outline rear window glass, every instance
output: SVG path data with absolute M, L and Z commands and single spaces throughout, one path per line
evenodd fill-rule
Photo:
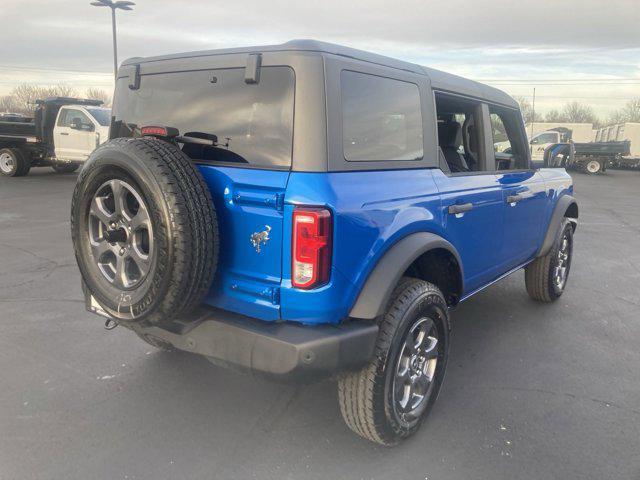
M 423 132 L 420 97 L 417 85 L 411 83 L 365 74 L 348 71 L 342 71 L 341 76 L 341 87 L 343 134 L 343 147 L 345 159 L 351 161 L 419 160 L 423 158 Z
M 291 164 L 293 131 L 294 91 L 295 82 L 293 69 L 287 67 L 261 67 L 259 83 L 250 85 L 244 81 L 245 69 L 239 68 L 146 75 L 141 76 L 140 90 L 129 90 L 127 78 L 119 79 L 113 109 L 112 138 L 138 136 L 143 126 L 160 126 L 177 128 L 180 134 L 216 140 L 218 145 L 213 147 L 191 144 L 181 144 L 183 151 L 196 161 L 201 161 L 270 168 L 289 168 Z

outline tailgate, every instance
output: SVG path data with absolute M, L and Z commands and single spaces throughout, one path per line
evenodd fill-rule
M 220 249 L 217 275 L 209 295 L 206 300 L 206 304 L 265 320 L 278 320 L 280 316 L 279 292 L 282 272 L 283 224 L 283 205 L 284 193 L 289 175 L 289 171 L 274 171 L 213 166 L 200 164 L 199 168 L 210 189 L 218 216 Z

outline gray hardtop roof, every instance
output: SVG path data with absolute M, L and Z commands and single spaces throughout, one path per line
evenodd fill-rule
M 514 108 L 518 108 L 518 103 L 511 97 L 502 91 L 484 84 L 438 70 L 377 54 L 335 44 L 313 40 L 294 40 L 278 45 L 259 46 L 197 51 L 142 58 L 136 57 L 125 60 L 121 65 L 128 65 L 161 61 L 166 60 L 190 58 L 219 55 L 259 53 L 268 52 L 314 52 L 330 54 L 349 58 L 428 76 L 434 89 L 475 97 Z

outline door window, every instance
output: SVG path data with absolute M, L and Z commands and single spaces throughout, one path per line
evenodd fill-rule
M 423 156 L 423 130 L 420 97 L 417 85 L 407 82 L 366 74 L 347 71 L 342 71 L 341 76 L 341 89 L 344 157 L 348 161 L 421 160 Z
M 483 127 L 481 103 L 477 101 L 455 96 L 438 93 L 435 94 L 438 130 L 438 141 L 440 150 L 448 168 L 453 173 L 488 171 L 485 155 L 482 147 Z
M 57 126 L 68 127 L 70 128 L 74 125 L 80 125 L 80 130 L 89 131 L 93 130 L 93 124 L 86 114 L 79 110 L 75 109 L 64 109 L 61 114 Z
M 489 110 L 492 131 L 496 165 L 496 170 L 517 170 L 529 168 L 527 153 L 527 147 L 521 126 L 520 114 L 516 110 L 490 105 Z
M 557 134 L 548 132 L 550 133 L 543 133 L 537 136 L 532 139 L 531 144 L 543 144 L 552 143 L 556 142 L 557 138 Z

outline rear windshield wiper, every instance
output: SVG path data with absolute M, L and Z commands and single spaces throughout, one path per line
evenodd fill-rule
M 226 143 L 219 143 L 217 135 L 200 132 L 188 132 L 181 136 L 177 136 L 176 141 L 183 143 L 188 143 L 228 148 L 231 138 L 225 137 Z

